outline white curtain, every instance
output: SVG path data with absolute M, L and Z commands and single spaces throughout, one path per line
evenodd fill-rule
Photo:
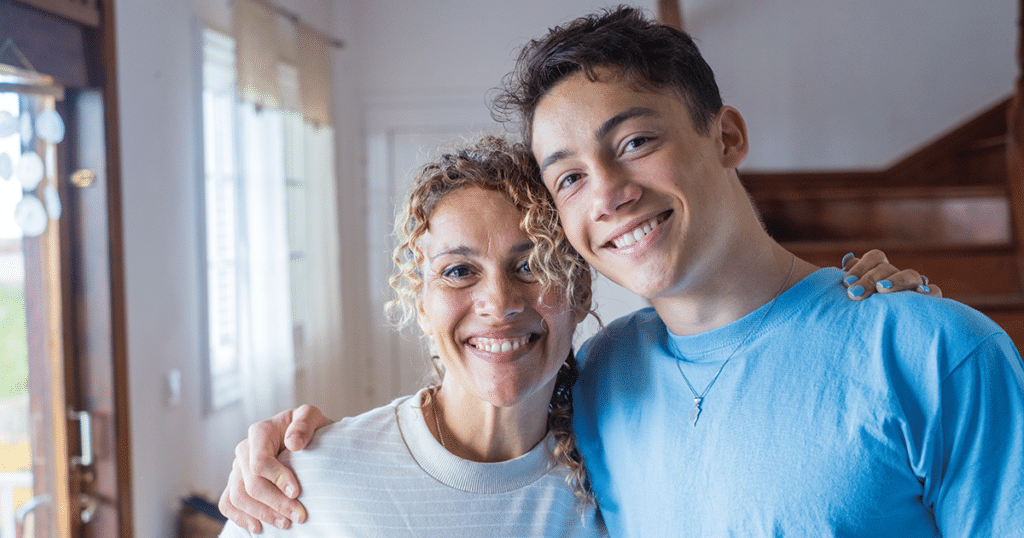
M 253 104 L 243 103 L 239 107 L 239 121 L 241 144 L 243 224 L 240 258 L 244 266 L 241 271 L 240 294 L 240 368 L 244 406 L 250 421 L 260 420 L 294 404 L 294 356 L 289 268 L 290 255 L 285 196 L 285 163 L 283 123 L 282 113 L 269 109 L 257 110 Z
M 333 392 L 342 373 L 339 368 L 342 351 L 342 310 L 340 260 L 341 261 L 334 154 L 334 130 L 328 126 L 316 127 L 307 122 L 304 126 L 304 148 L 307 183 L 306 199 L 307 253 L 304 278 L 309 292 L 306 307 L 305 341 L 302 366 L 304 378 L 299 385 L 302 403 L 322 403 L 338 399 Z
M 330 45 L 305 26 L 273 12 L 264 1 L 233 0 L 237 64 L 244 215 L 244 261 L 248 265 L 243 287 L 243 330 L 240 363 L 244 405 L 252 421 L 294 406 L 297 388 L 303 399 L 321 396 L 319 388 L 330 384 L 341 347 L 341 310 L 339 232 L 337 214 L 334 135 L 331 118 Z

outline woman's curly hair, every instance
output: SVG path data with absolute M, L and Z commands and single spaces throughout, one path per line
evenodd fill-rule
M 426 258 L 421 246 L 422 239 L 429 231 L 430 218 L 438 205 L 447 195 L 462 188 L 477 187 L 501 193 L 523 214 L 520 226 L 534 246 L 528 259 L 531 271 L 547 292 L 552 288 L 560 290 L 570 307 L 584 309 L 591 314 L 590 267 L 568 242 L 549 194 L 537 179 L 539 171 L 531 154 L 524 146 L 494 135 L 486 135 L 466 145 L 446 152 L 420 168 L 395 224 L 396 247 L 392 253 L 396 269 L 389 281 L 397 296 L 385 306 L 391 321 L 401 327 L 410 325 L 416 317 L 416 300 L 423 289 Z M 556 439 L 555 458 L 570 468 L 569 482 L 581 497 L 591 499 L 589 485 L 572 429 L 572 386 L 579 375 L 572 352 L 558 373 L 549 411 L 549 427 Z

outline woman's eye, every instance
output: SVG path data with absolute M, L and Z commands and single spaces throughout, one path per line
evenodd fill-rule
M 517 268 L 517 272 L 520 278 L 525 281 L 530 282 L 534 282 L 538 279 L 534 274 L 528 260 L 524 260 Z
M 558 187 L 559 191 L 560 190 L 570 187 L 582 177 L 579 173 L 566 174 L 559 182 Z
M 464 278 L 470 276 L 471 272 L 467 266 L 461 265 L 456 265 L 448 268 L 442 271 L 442 276 L 446 278 L 450 278 L 455 279 Z

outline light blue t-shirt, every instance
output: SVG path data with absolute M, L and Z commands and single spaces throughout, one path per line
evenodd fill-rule
M 1006 333 L 984 315 L 953 301 L 908 292 L 849 302 L 838 269 L 822 269 L 804 279 L 779 297 L 777 303 L 728 363 L 704 399 L 696 427 L 688 420 L 694 397 L 677 368 L 681 368 L 697 391 L 701 393 L 727 358 L 765 314 L 767 305 L 724 327 L 693 336 L 672 335 L 652 308 L 619 319 L 584 345 L 578 356 L 584 369 L 574 391 L 576 432 L 606 524 L 612 536 L 812 536 L 817 537 L 1024 536 L 1024 372 L 1021 359 Z

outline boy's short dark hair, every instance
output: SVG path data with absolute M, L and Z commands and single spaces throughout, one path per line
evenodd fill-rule
M 582 70 L 590 80 L 596 80 L 599 68 L 610 68 L 636 89 L 657 89 L 672 88 L 687 102 L 695 130 L 707 135 L 712 120 L 722 106 L 722 99 L 711 69 L 688 34 L 672 27 L 659 24 L 634 7 L 620 6 L 594 13 L 574 20 L 566 25 L 553 28 L 542 38 L 528 42 L 521 51 L 514 71 L 506 76 L 499 94 L 493 103 L 493 113 L 499 121 L 518 121 L 528 146 L 536 107 L 541 98 L 564 78 Z

